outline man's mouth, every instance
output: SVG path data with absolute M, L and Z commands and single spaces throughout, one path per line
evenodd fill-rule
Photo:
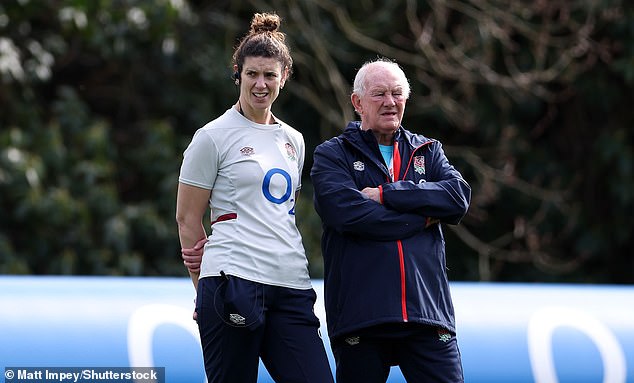
M 263 98 L 267 96 L 268 94 L 268 92 L 253 92 L 255 93 L 251 93 L 256 97 L 259 98 Z

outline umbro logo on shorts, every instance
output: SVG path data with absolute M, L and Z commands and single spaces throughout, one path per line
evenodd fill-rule
M 354 337 L 349 337 L 345 339 L 345 342 L 351 346 L 356 345 L 360 343 L 360 337 L 358 336 L 352 336 Z
M 229 318 L 231 322 L 237 325 L 245 325 L 245 318 L 239 314 L 231 313 L 233 314 L 229 314 Z

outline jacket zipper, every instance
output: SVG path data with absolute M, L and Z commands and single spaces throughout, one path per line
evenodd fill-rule
M 406 279 L 403 246 L 401 240 L 397 240 L 398 255 L 399 259 L 401 298 L 401 302 L 402 318 L 403 322 L 408 322 L 406 286 Z M 402 161 L 398 147 L 398 140 L 394 141 L 393 167 L 394 181 L 400 180 L 400 170 Z M 433 141 L 427 141 L 414 149 L 409 159 L 407 167 L 405 170 L 404 175 L 407 173 L 415 152 L 422 147 L 432 142 Z M 389 173 L 387 177 L 387 182 L 393 182 L 389 179 Z
M 398 251 L 401 282 L 401 306 L 403 322 L 408 322 L 407 305 L 405 264 L 404 263 L 404 254 L 402 240 L 397 240 L 397 245 Z M 393 165 L 394 181 L 400 180 L 401 158 L 398 146 L 398 141 L 395 140 L 394 145 L 394 156 Z M 430 140 L 414 149 L 409 159 L 407 167 L 403 175 L 407 174 L 410 165 L 416 151 L 422 147 L 430 143 Z
M 408 322 L 407 306 L 406 299 L 406 280 L 403 248 L 402 241 L 399 239 L 397 243 L 399 262 L 400 277 L 401 281 L 400 285 L 401 291 L 401 302 L 402 318 L 403 322 Z M 398 148 L 398 143 L 395 139 L 394 146 L 393 163 L 393 167 L 394 181 L 400 180 L 401 159 L 400 152 Z

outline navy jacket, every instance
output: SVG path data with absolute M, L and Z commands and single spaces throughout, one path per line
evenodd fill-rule
M 323 223 L 322 250 L 325 269 L 324 281 L 325 303 L 329 336 L 335 337 L 377 324 L 400 322 L 420 323 L 442 327 L 455 333 L 455 319 L 446 270 L 445 245 L 441 225 L 433 220 L 456 225 L 466 213 L 470 202 L 471 190 L 461 175 L 448 161 L 439 142 L 410 132 L 400 127 L 396 134 L 393 159 L 395 176 L 392 182 L 372 131 L 361 131 L 359 122 L 350 122 L 342 134 L 319 145 L 315 151 L 311 176 L 314 188 L 314 205 Z M 380 187 L 382 194 L 382 204 L 366 198 L 360 191 L 366 187 Z

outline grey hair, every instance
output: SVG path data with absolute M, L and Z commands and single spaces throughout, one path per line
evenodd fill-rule
M 379 65 L 392 69 L 402 80 L 403 92 L 405 99 L 408 99 L 411 91 L 409 82 L 404 72 L 398 63 L 386 58 L 379 58 L 375 60 L 365 62 L 356 74 L 353 85 L 353 93 L 360 96 L 364 94 L 366 90 L 365 87 L 367 74 L 372 67 Z

